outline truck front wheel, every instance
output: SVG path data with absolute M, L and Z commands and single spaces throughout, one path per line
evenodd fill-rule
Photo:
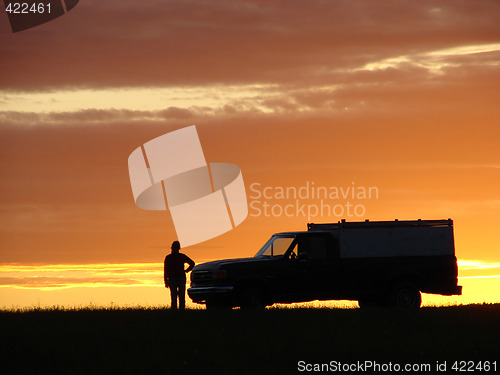
M 210 299 L 206 301 L 206 309 L 208 310 L 227 309 L 231 309 L 232 307 L 230 303 L 226 301 L 222 301 L 215 299 Z
M 256 286 L 248 286 L 243 289 L 240 294 L 240 307 L 243 309 L 265 309 L 265 303 L 264 303 L 262 290 Z
M 395 306 L 403 308 L 419 308 L 421 304 L 421 294 L 417 287 L 409 282 L 399 283 L 395 288 L 393 288 L 389 295 L 389 303 L 391 306 Z

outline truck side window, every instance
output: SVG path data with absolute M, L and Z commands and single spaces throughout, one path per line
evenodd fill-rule
M 326 240 L 324 236 L 307 236 L 300 239 L 299 246 L 299 252 L 303 253 L 307 253 L 307 259 L 326 259 L 328 256 L 327 248 L 327 244 Z
M 265 249 L 262 253 L 263 256 L 283 256 L 290 246 L 294 239 L 294 237 L 276 237 L 271 241 L 269 241 L 266 245 Z

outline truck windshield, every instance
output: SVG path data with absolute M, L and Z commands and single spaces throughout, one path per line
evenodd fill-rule
M 279 256 L 283 256 L 290 246 L 294 240 L 294 236 L 281 236 L 277 237 L 273 236 L 258 252 L 254 257 L 266 256 L 275 257 Z

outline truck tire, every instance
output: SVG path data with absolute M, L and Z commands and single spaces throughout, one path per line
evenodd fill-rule
M 262 290 L 256 286 L 247 286 L 241 291 L 239 296 L 240 304 L 241 309 L 264 309 L 265 307 Z
M 206 309 L 209 310 L 225 309 L 228 310 L 232 308 L 232 306 L 228 303 L 223 301 L 215 300 L 207 300 L 206 303 Z
M 397 285 L 396 287 L 392 289 L 389 295 L 389 305 L 391 306 L 403 308 L 414 308 L 418 309 L 421 304 L 421 294 L 418 288 L 413 284 L 409 282 L 404 282 Z

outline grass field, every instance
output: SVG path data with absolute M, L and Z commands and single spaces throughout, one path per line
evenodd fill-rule
M 436 366 L 436 361 L 447 362 L 448 369 L 456 360 L 500 362 L 500 304 L 486 304 L 445 307 L 427 307 L 417 311 L 340 309 L 291 309 L 273 308 L 260 311 L 215 311 L 197 310 L 175 311 L 160 309 L 93 309 L 65 310 L 55 309 L 0 312 L 1 347 L 0 358 L 0 372 L 10 374 L 28 373 L 39 374 L 182 374 L 186 373 L 215 374 L 280 374 L 299 373 L 298 363 L 329 363 L 334 360 L 343 363 L 374 361 L 380 364 L 414 364 L 427 363 Z

